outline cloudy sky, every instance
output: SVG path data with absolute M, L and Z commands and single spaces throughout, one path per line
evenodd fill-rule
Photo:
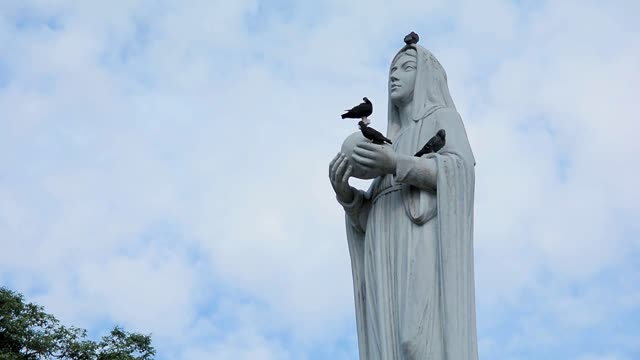
M 447 70 L 452 95 L 463 118 L 476 159 L 475 254 L 480 359 L 632 360 L 640 358 L 640 191 L 638 95 L 640 91 L 640 1 L 607 1 L 383 1 L 373 0 L 296 2 L 291 0 L 101 1 L 0 0 L 0 5 L 0 283 L 22 293 L 68 324 L 86 328 L 97 338 L 117 323 L 132 331 L 152 333 L 159 360 L 241 359 L 272 360 L 356 359 L 357 349 L 350 268 L 342 213 L 328 181 L 328 164 L 345 137 L 357 130 L 354 123 L 340 120 L 339 114 L 366 95 L 376 104 L 372 125 L 386 130 L 386 86 L 389 63 L 407 33 L 414 30 Z

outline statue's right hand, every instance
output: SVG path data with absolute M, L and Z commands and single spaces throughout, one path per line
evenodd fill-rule
M 331 184 L 339 199 L 344 202 L 348 203 L 352 201 L 354 196 L 353 190 L 349 184 L 348 181 L 352 171 L 352 167 L 349 163 L 347 156 L 342 153 L 338 153 L 331 162 L 329 166 L 329 176 Z

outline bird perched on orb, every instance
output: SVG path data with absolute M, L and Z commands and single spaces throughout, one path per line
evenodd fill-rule
M 407 44 L 405 45 L 417 44 L 419 40 L 419 35 L 416 33 L 412 31 L 412 32 L 405 36 L 404 41 Z
M 444 129 L 440 129 L 423 147 L 420 151 L 419 151 L 413 156 L 420 157 L 428 153 L 437 152 L 443 148 L 445 144 L 446 133 Z
M 390 140 L 376 130 L 368 126 L 368 123 L 362 120 L 358 123 L 363 136 L 371 141 L 375 144 L 381 145 L 385 143 L 392 144 L 391 140 Z
M 341 115 L 342 119 L 348 118 L 353 119 L 362 119 L 365 123 L 369 124 L 368 116 L 372 115 L 373 107 L 371 101 L 367 97 L 363 97 L 364 102 L 356 106 L 349 110 L 344 110 L 347 112 Z

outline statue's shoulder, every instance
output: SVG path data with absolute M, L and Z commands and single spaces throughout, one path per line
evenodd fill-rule
M 432 116 L 436 117 L 438 119 L 450 119 L 452 118 L 461 119 L 461 117 L 459 113 L 455 108 L 448 107 L 444 107 L 438 109 L 433 112 Z
M 448 129 L 458 127 L 455 125 L 461 121 L 461 117 L 455 108 L 447 108 L 443 107 L 435 110 L 425 118 L 422 120 L 422 124 L 418 125 L 420 129 L 420 137 L 429 139 L 440 129 L 444 128 Z
M 461 115 L 459 113 L 455 108 L 441 108 L 432 113 L 433 119 L 432 118 L 433 123 L 437 129 L 435 130 L 442 128 L 448 131 L 457 131 L 464 127 Z

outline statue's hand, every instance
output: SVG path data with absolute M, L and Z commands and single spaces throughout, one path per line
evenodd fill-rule
M 395 152 L 391 146 L 374 144 L 367 142 L 358 144 L 354 149 L 354 153 L 351 158 L 361 166 L 370 169 L 378 169 L 385 174 L 395 174 L 396 171 L 397 157 Z
M 346 203 L 350 203 L 354 198 L 353 190 L 349 184 L 348 181 L 352 171 L 352 166 L 348 164 L 348 159 L 344 153 L 338 153 L 331 162 L 329 166 L 329 176 L 331 184 L 339 199 Z

